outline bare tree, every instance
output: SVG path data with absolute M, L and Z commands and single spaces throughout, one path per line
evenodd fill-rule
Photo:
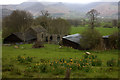
M 97 10 L 93 9 L 91 10 L 86 14 L 88 17 L 90 22 L 91 28 L 92 30 L 95 26 L 95 22 L 97 21 L 97 16 L 100 14 Z
M 48 11 L 43 10 L 41 11 L 42 15 L 42 16 L 46 16 L 47 17 L 51 15 L 49 14 Z

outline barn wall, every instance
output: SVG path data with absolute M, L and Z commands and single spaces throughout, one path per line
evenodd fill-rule
M 38 33 L 37 36 L 37 41 L 41 41 L 55 44 L 58 44 L 59 41 L 63 39 L 62 38 L 64 35 L 51 34 L 43 33 Z
M 13 43 L 20 42 L 24 42 L 22 40 L 15 35 L 11 34 L 13 35 L 11 35 L 7 37 L 3 40 L 3 43 Z
M 79 44 L 73 42 L 63 38 L 62 41 L 63 45 L 66 46 L 71 47 L 75 49 L 80 49 L 81 50 L 82 49 Z

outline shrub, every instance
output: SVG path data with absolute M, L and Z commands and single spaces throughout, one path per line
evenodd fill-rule
M 114 59 L 109 60 L 107 62 L 107 66 L 111 67 L 116 66 L 116 60 Z
M 117 43 L 119 42 L 118 39 L 119 35 L 118 37 L 118 32 L 114 32 L 110 37 L 109 42 L 110 48 L 118 48 L 119 44 Z
M 80 42 L 82 44 L 80 44 L 83 49 L 92 49 L 96 47 L 98 45 L 99 45 L 102 37 L 98 31 L 97 30 L 88 28 L 88 29 L 81 34 L 82 39 L 81 37 Z

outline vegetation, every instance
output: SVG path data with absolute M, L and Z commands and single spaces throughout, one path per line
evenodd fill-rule
M 38 25 L 42 25 L 50 34 L 72 34 L 79 33 L 83 36 L 80 40 L 81 42 L 81 46 L 86 49 L 86 50 L 77 50 L 70 47 L 66 47 L 62 46 L 62 49 L 59 45 L 49 44 L 43 44 L 43 42 L 37 42 L 33 45 L 34 44 L 18 44 L 16 49 L 16 45 L 3 45 L 2 52 L 2 77 L 5 78 L 64 78 L 66 74 L 65 72 L 68 70 L 72 71 L 71 72 L 71 78 L 118 78 L 118 73 L 120 60 L 118 57 L 118 51 L 120 50 L 115 50 L 115 48 L 111 50 L 101 51 L 87 50 L 87 49 L 91 49 L 96 48 L 96 46 L 100 44 L 102 35 L 111 35 L 110 38 L 111 47 L 117 47 L 118 39 L 117 41 L 118 36 L 117 33 L 112 33 L 117 31 L 117 28 L 102 28 L 107 24 L 103 23 L 99 24 L 100 23 L 96 23 L 96 20 L 98 13 L 96 10 L 92 9 L 87 15 L 89 16 L 90 24 L 90 28 L 89 28 L 88 21 L 89 20 L 85 20 L 81 21 L 81 24 L 85 27 L 72 27 L 72 30 L 70 24 L 65 19 L 57 18 L 52 18 L 48 12 L 49 11 L 41 11 L 42 15 L 34 19 L 33 20 L 32 16 L 29 12 L 16 10 L 11 15 L 4 18 L 3 21 L 3 35 L 7 35 L 12 32 L 22 32 L 24 36 L 24 32 L 32 25 L 34 26 Z M 74 21 L 78 23 L 72 23 L 76 26 L 78 26 L 79 21 Z M 113 26 L 117 26 L 116 24 L 116 20 L 113 21 Z M 88 51 L 92 54 L 89 55 L 84 53 Z M 110 26 L 112 25 L 111 23 Z M 97 27 L 100 26 L 102 27 Z M 70 31 L 71 28 L 71 33 Z
M 118 28 L 107 28 L 99 27 L 95 27 L 95 29 L 99 31 L 101 35 L 105 36 L 106 35 L 110 35 L 115 32 L 118 31 Z M 72 26 L 72 28 L 70 34 L 73 34 L 80 33 L 80 34 L 88 28 L 89 27 L 80 27 L 82 26 L 76 27 Z
M 32 46 L 32 44 L 23 44 L 25 45 L 20 45 L 20 47 L 16 49 L 15 50 L 14 45 L 12 46 L 3 46 L 3 50 L 2 48 L 3 54 L 2 53 L 3 59 L 2 63 L 3 69 L 2 68 L 3 73 L 3 78 L 42 78 L 64 78 L 65 76 L 65 72 L 68 67 L 71 69 L 71 78 L 110 78 L 117 78 L 118 76 L 118 67 L 116 66 L 111 67 L 107 66 L 107 61 L 111 60 L 113 57 L 117 63 L 118 55 L 118 50 L 99 51 L 88 51 L 93 54 L 91 55 L 89 55 L 83 54 L 87 51 L 81 50 L 81 51 L 70 48 L 64 47 L 60 49 L 58 45 L 47 44 L 46 43 L 44 48 L 37 49 L 33 49 Z M 87 64 L 85 64 L 86 66 L 87 67 L 79 67 L 79 64 L 82 66 L 83 63 L 87 63 L 90 62 L 89 61 L 93 63 L 89 63 L 90 65 L 90 66 L 87 66 Z M 68 65 L 66 64 L 70 64 L 70 66 Z M 23 46 L 24 48 L 24 49 L 22 48 Z M 91 65 L 92 67 L 90 67 Z
M 41 25 L 49 32 L 47 33 L 54 34 L 68 34 L 70 32 L 71 26 L 67 20 L 59 18 L 52 18 L 48 12 L 49 11 L 42 11 L 42 16 L 37 17 L 34 21 L 34 25 Z
M 98 31 L 93 28 L 94 29 L 89 28 L 88 29 L 84 31 L 81 35 L 82 38 L 80 40 L 81 44 L 80 44 L 83 49 L 92 49 L 99 45 L 100 45 L 100 44 L 102 37 Z
M 97 10 L 93 9 L 89 11 L 89 13 L 88 11 L 86 15 L 88 16 L 91 29 L 94 29 L 96 21 L 97 21 L 97 16 L 100 14 Z
M 119 43 L 118 38 L 119 40 L 118 35 L 119 37 L 118 32 L 115 32 L 111 34 L 109 41 L 109 47 L 113 49 L 118 48 L 119 45 L 117 44 Z
M 20 32 L 24 33 L 31 25 L 33 20 L 33 17 L 31 13 L 24 11 L 20 10 L 16 10 L 12 12 L 11 15 L 7 16 L 3 19 L 3 37 L 5 37 L 11 33 L 14 32 Z

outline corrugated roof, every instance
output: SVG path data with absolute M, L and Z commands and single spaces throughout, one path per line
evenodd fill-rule
M 72 35 L 65 36 L 62 38 L 69 40 L 78 44 L 80 44 L 80 40 L 81 36 L 80 34 L 74 34 Z
M 69 40 L 78 44 L 80 44 L 80 40 L 81 36 L 80 34 L 74 34 L 72 35 L 65 36 L 62 38 Z M 103 39 L 108 38 L 109 38 L 110 35 L 105 35 L 107 36 L 102 36 Z
M 107 36 L 102 36 L 102 38 L 109 38 L 111 36 L 109 35 L 105 35 Z

